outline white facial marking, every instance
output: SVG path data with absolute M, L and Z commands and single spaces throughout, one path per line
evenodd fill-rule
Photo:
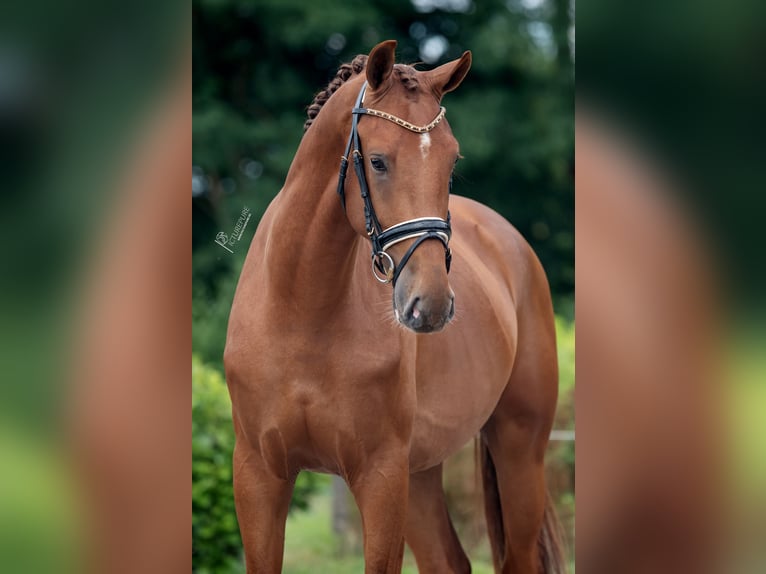
M 424 160 L 427 156 L 430 148 L 431 142 L 429 133 L 423 133 L 420 137 L 420 150 Z

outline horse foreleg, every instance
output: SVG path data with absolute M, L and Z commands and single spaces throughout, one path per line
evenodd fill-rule
M 354 478 L 350 486 L 361 514 L 363 527 L 364 540 L 365 574 L 397 574 L 401 572 L 404 547 L 404 536 L 409 478 L 408 460 L 405 454 L 381 460 L 375 459 L 367 468 Z
M 446 502 L 442 485 L 442 464 L 430 469 L 410 475 L 409 492 L 409 500 L 407 516 L 406 539 L 414 554 L 420 574 L 464 574 L 472 572 L 470 563 L 460 543 L 448 513 Z
M 234 494 L 236 511 L 243 543 L 248 574 L 277 574 L 281 572 L 283 556 L 285 524 L 294 485 L 294 481 L 275 476 L 267 466 L 258 452 L 238 442 L 234 452 Z

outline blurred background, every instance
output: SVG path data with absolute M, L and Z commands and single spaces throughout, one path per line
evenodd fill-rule
M 195 0 L 192 4 L 193 54 L 193 142 L 192 191 L 193 213 L 193 338 L 193 565 L 196 572 L 241 572 L 241 546 L 232 499 L 230 459 L 233 440 L 228 395 L 222 375 L 222 360 L 229 309 L 241 266 L 261 215 L 281 187 L 303 132 L 306 110 L 316 92 L 324 88 L 341 64 L 388 38 L 398 40 L 397 60 L 428 69 L 460 56 L 465 49 L 473 52 L 473 67 L 460 89 L 444 98 L 450 124 L 465 157 L 457 167 L 453 192 L 484 202 L 505 216 L 528 239 L 544 265 L 551 285 L 557 317 L 561 389 L 556 439 L 549 448 L 548 475 L 573 558 L 574 508 L 574 4 L 568 0 L 380 0 L 371 2 L 267 0 Z M 284 572 L 293 574 L 312 571 L 357 573 L 363 569 L 359 518 L 344 485 L 330 477 L 301 473 L 288 522 Z M 446 467 L 445 486 L 456 526 L 477 572 L 491 572 L 480 493 L 474 474 L 473 448 L 471 444 Z M 230 235 L 245 207 L 252 215 L 240 240 L 224 249 L 215 239 L 220 232 Z M 406 557 L 406 572 L 416 572 L 412 558 Z
M 766 35 L 766 4 L 752 0 L 637 3 L 594 0 L 578 6 L 577 149 L 577 196 L 578 438 L 578 566 L 588 572 L 766 572 L 763 537 L 766 514 L 766 314 L 763 218 L 766 211 L 766 146 L 759 134 L 766 121 L 763 103 L 766 86 L 762 57 Z

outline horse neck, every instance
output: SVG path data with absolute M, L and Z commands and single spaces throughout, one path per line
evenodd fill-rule
M 321 122 L 321 115 L 304 137 L 296 153 L 279 200 L 279 207 L 272 224 L 265 257 L 271 286 L 295 308 L 320 312 L 330 309 L 342 301 L 345 286 L 349 285 L 353 271 L 358 239 L 343 210 L 336 192 L 340 159 L 343 149 L 342 137 L 329 121 Z

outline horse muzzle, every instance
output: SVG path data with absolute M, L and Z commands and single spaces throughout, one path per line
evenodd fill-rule
M 403 308 L 403 312 L 399 312 L 394 302 L 395 316 L 400 324 L 417 333 L 429 333 L 441 331 L 453 318 L 455 313 L 454 293 L 450 290 L 446 298 L 435 298 L 412 294 Z

